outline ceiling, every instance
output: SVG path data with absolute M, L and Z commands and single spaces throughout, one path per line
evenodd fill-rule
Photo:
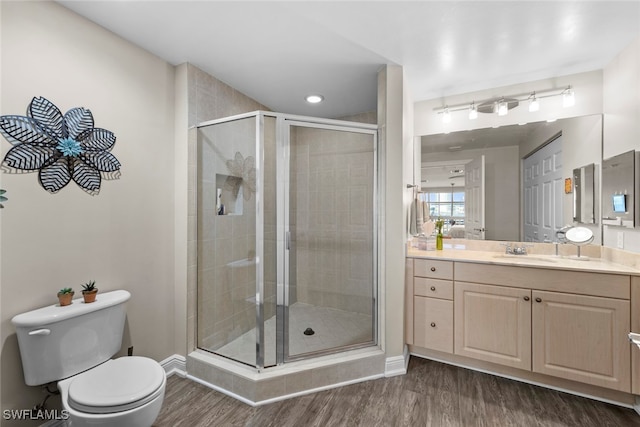
M 418 101 L 603 68 L 640 33 L 640 1 L 466 1 L 286 1 L 108 1 L 58 0 L 59 3 L 173 64 L 191 63 L 275 111 L 289 113 L 336 118 L 376 109 L 377 71 L 385 64 L 402 65 L 405 75 L 405 84 L 413 101 Z M 325 102 L 310 106 L 303 99 L 309 92 L 323 94 Z

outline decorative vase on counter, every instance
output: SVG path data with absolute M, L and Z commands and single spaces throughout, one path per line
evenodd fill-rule
M 435 223 L 436 227 L 436 250 L 443 250 L 443 236 L 442 232 L 444 225 L 444 220 L 443 220 L 439 217 Z

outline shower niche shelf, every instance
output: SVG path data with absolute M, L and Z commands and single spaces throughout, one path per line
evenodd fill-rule
M 222 174 L 216 174 L 216 198 L 216 211 L 218 215 L 233 216 L 243 215 L 243 179 L 240 177 Z

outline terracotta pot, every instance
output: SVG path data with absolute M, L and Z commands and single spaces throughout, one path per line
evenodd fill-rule
M 83 296 L 84 300 L 84 303 L 90 303 L 95 302 L 97 293 L 98 293 L 98 289 L 95 289 L 91 291 L 82 291 Z
M 63 294 L 59 293 L 57 294 L 59 301 L 60 306 L 64 306 L 71 305 L 74 294 L 74 291 L 70 293 Z

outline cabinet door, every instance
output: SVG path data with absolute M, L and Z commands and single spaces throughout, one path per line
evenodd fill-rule
M 527 370 L 531 370 L 531 291 L 524 289 L 459 282 L 455 282 L 454 286 L 455 344 L 455 354 L 466 356 L 503 365 Z
M 453 353 L 453 301 L 416 296 L 414 296 L 414 345 L 449 353 Z
M 627 337 L 630 327 L 630 304 L 628 300 L 539 291 L 533 291 L 533 371 L 613 389 L 630 392 L 630 345 Z

